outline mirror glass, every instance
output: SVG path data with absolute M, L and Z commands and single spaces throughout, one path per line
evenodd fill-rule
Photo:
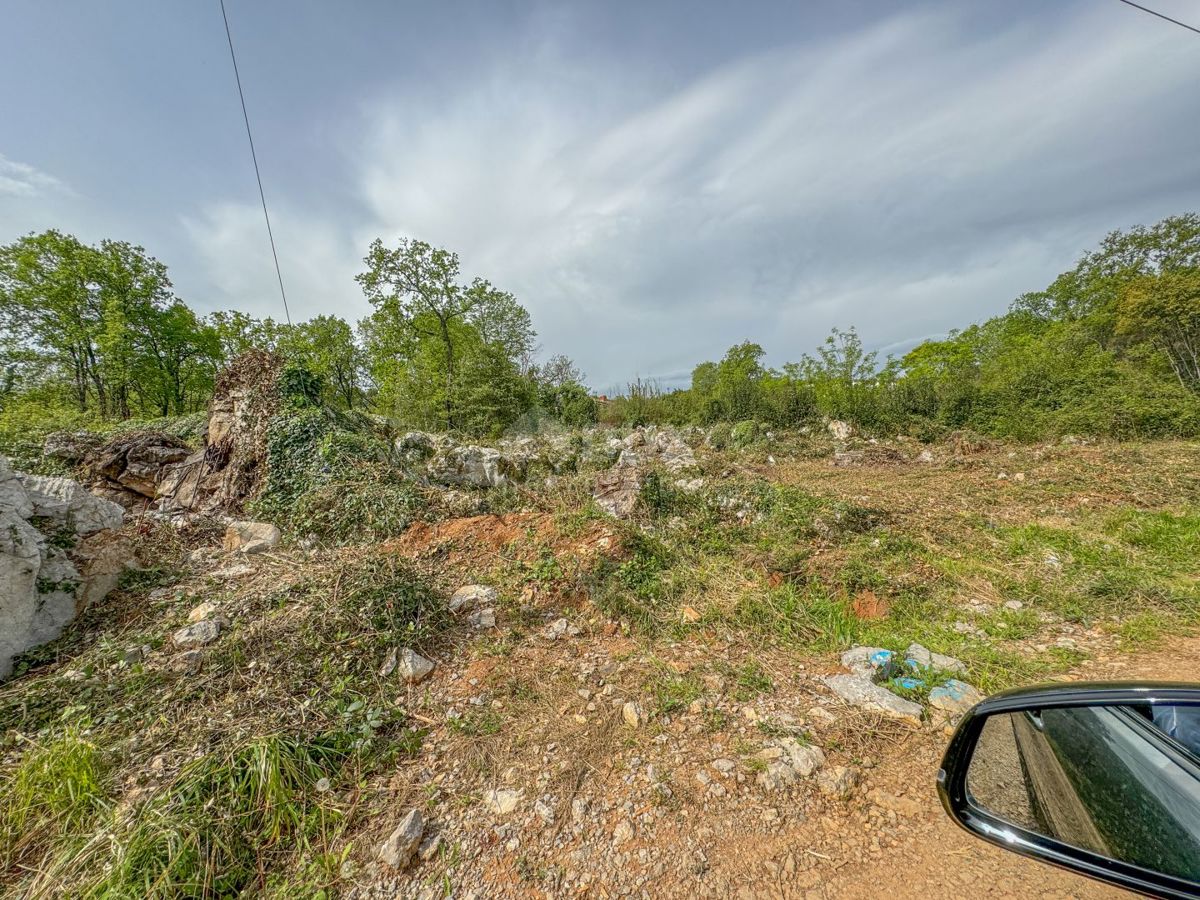
M 1145 705 L 1044 708 L 987 717 L 967 771 L 967 789 L 973 804 L 997 817 L 1032 832 L 1099 855 L 1200 883 L 1200 706 Z

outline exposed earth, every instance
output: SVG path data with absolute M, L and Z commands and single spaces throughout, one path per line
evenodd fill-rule
M 131 503 L 122 531 L 138 548 L 138 562 L 119 587 L 68 625 L 61 638 L 18 657 L 12 679 L 0 685 L 0 776 L 7 787 L 38 776 L 38 753 L 67 747 L 95 765 L 95 806 L 31 826 L 0 798 L 1 887 L 13 897 L 79 895 L 108 879 L 130 841 L 170 848 L 176 832 L 200 821 L 224 842 L 279 826 L 283 839 L 233 848 L 220 864 L 265 897 L 341 896 L 366 900 L 516 897 L 1113 897 L 1119 892 L 990 847 L 957 829 L 940 810 L 933 780 L 957 711 L 935 700 L 938 689 L 960 684 L 968 697 L 1050 678 L 1194 678 L 1200 486 L 1200 448 L 1186 443 L 1008 446 L 958 436 L 938 445 L 773 435 L 734 449 L 650 431 L 592 438 L 601 466 L 561 471 L 527 440 L 500 451 L 399 439 L 425 475 L 423 512 L 380 540 L 352 533 L 368 506 L 401 496 L 364 481 L 346 539 L 325 541 L 264 523 L 193 514 L 168 518 Z M 887 648 L 899 659 L 931 659 L 914 688 L 892 683 L 893 710 L 861 703 L 830 688 L 857 671 L 853 648 Z M 269 803 L 253 775 L 276 754 L 300 768 Z M 245 789 L 246 808 L 234 806 L 229 793 Z M 131 868 L 122 886 L 146 876 Z

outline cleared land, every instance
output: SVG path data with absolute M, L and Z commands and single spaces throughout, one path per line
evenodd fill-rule
M 819 680 L 854 643 L 902 650 L 913 641 L 965 661 L 968 681 L 987 691 L 1046 678 L 1133 674 L 1192 678 L 1195 641 L 1185 637 L 1200 617 L 1200 448 L 1194 443 L 1004 445 L 961 439 L 933 446 L 862 443 L 857 456 L 835 458 L 825 438 L 787 435 L 737 451 L 697 450 L 703 484 L 694 490 L 665 473 L 647 477 L 631 521 L 609 519 L 590 500 L 591 475 L 560 477 L 551 489 L 495 492 L 466 516 L 434 515 L 392 540 L 372 545 L 300 546 L 242 559 L 220 552 L 217 528 L 135 522 L 148 566 L 51 644 L 26 656 L 19 676 L 0 687 L 3 798 L 0 802 L 0 876 L 11 895 L 225 895 L 245 887 L 275 895 L 430 896 L 962 896 L 1110 896 L 1112 892 L 990 849 L 956 832 L 935 807 L 933 775 L 945 735 L 940 724 L 915 728 L 840 704 Z M 848 790 L 815 776 L 769 791 L 760 782 L 766 750 L 784 738 L 823 748 L 826 773 L 845 766 Z M 376 863 L 377 847 L 414 806 L 441 842 L 398 874 Z M 170 638 L 202 601 L 214 604 L 227 623 L 219 639 L 189 657 Z M 446 597 L 464 583 L 496 587 L 496 627 L 478 627 L 446 610 Z M 419 685 L 380 673 L 395 645 L 413 646 L 438 665 Z

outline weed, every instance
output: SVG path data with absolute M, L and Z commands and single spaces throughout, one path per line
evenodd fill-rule
M 751 700 L 762 694 L 771 693 L 774 689 L 774 684 L 758 662 L 750 661 L 735 669 L 733 673 L 735 687 L 733 693 L 736 700 L 743 701 Z
M 695 675 L 689 674 L 684 675 L 678 674 L 664 667 L 654 674 L 646 686 L 654 701 L 655 712 L 659 715 L 668 715 L 685 709 L 694 701 L 700 698 L 703 692 L 703 684 Z
M 491 708 L 473 708 L 463 715 L 448 719 L 448 725 L 451 731 L 472 738 L 489 736 L 499 733 L 503 725 L 503 719 L 499 711 Z

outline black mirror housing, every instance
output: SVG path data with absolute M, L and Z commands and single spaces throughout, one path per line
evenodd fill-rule
M 1003 692 L 984 701 L 965 714 L 948 746 L 938 776 L 938 792 L 947 814 L 966 831 L 1008 850 L 1149 896 L 1169 898 L 1200 898 L 1200 687 L 1182 684 L 1122 682 L 1054 685 Z M 1187 720 L 1187 736 L 1163 723 Z

